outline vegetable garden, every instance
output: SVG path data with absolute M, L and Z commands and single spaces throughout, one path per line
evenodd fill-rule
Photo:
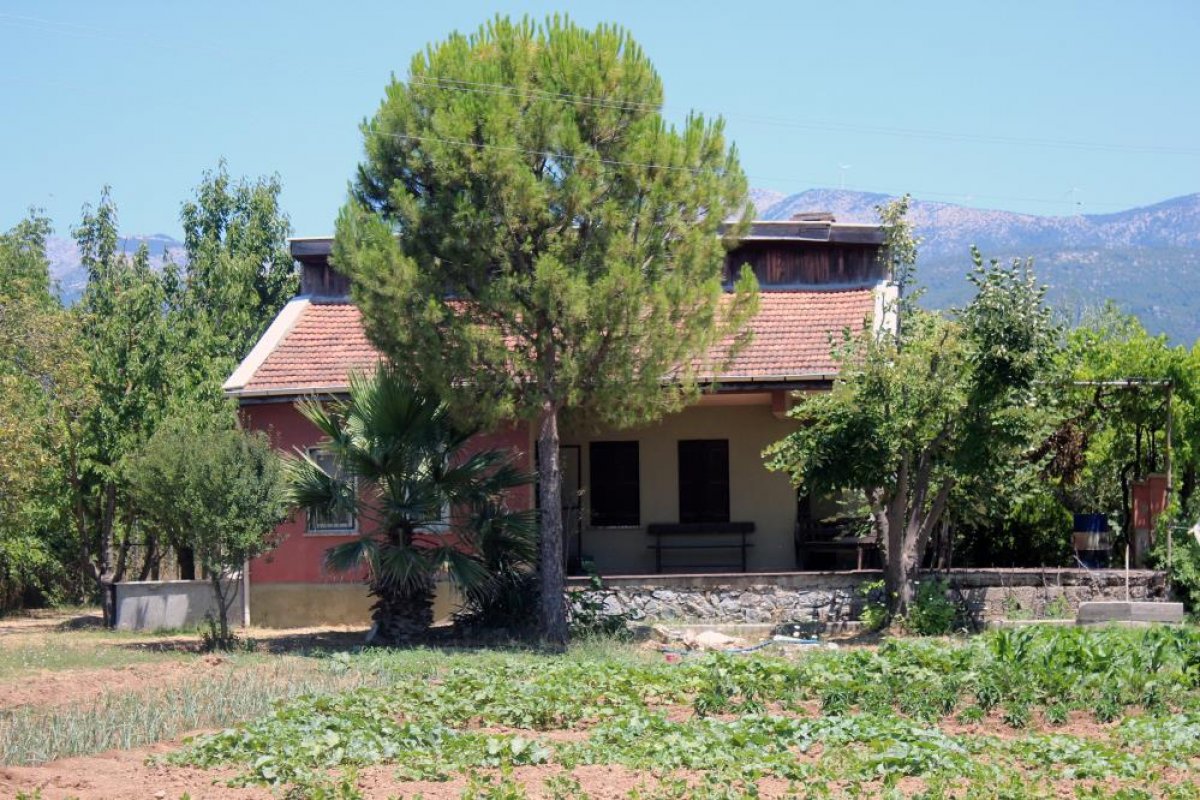
M 460 654 L 423 650 L 340 653 L 328 658 L 327 669 L 372 676 L 360 690 L 296 698 L 256 721 L 191 740 L 162 763 L 239 769 L 234 785 L 269 785 L 302 797 L 360 797 L 372 783 L 363 776 L 387 770 L 389 795 L 437 797 L 672 798 L 898 796 L 949 797 L 1200 797 L 1200 633 L 1188 628 L 1090 629 L 1045 626 L 995 631 L 969 640 L 891 639 L 874 648 L 695 657 L 673 665 L 624 647 L 586 645 L 561 656 L 496 652 Z

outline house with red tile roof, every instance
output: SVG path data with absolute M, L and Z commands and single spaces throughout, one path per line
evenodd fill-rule
M 719 343 L 711 361 L 725 366 L 705 378 L 706 388 L 698 403 L 649 425 L 621 430 L 561 427 L 564 530 L 567 574 L 635 575 L 689 572 L 786 572 L 809 567 L 862 566 L 863 549 L 820 545 L 820 533 L 837 533 L 826 521 L 842 515 L 839 499 L 799 496 L 786 475 L 765 470 L 761 451 L 795 428 L 787 413 L 797 394 L 827 390 L 838 372 L 832 349 L 844 330 L 894 325 L 895 286 L 880 253 L 885 237 L 880 226 L 838 223 L 828 215 L 806 215 L 789 220 L 755 222 L 726 261 L 730 276 L 747 263 L 760 281 L 760 308 L 748 324 L 754 336 L 732 359 L 723 357 L 730 342 Z M 246 426 L 267 431 L 281 451 L 304 449 L 320 458 L 319 434 L 294 408 L 300 397 L 344 395 L 352 372 L 372 369 L 381 357 L 366 336 L 359 311 L 350 300 L 348 281 L 329 265 L 330 238 L 292 239 L 291 250 L 301 269 L 301 293 L 288 304 L 224 385 L 226 393 L 238 399 Z M 249 601 L 253 623 L 278 626 L 367 622 L 369 605 L 364 586 L 352 576 L 329 574 L 323 567 L 324 550 L 354 534 L 357 520 L 316 520 L 299 514 L 282 525 L 280 547 L 249 565 Z M 478 445 L 510 448 L 531 468 L 535 441 L 528 423 L 516 423 L 480 437 Z M 532 504 L 533 491 L 526 491 L 513 501 Z

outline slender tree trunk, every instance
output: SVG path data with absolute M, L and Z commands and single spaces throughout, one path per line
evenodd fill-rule
M 104 625 L 109 628 L 115 626 L 115 602 L 114 589 L 115 571 L 113 547 L 113 534 L 117 488 L 115 482 L 109 481 L 104 485 L 104 496 L 100 524 L 100 538 L 98 552 L 97 578 Z
M 938 486 L 935 495 L 926 508 L 925 499 L 929 493 L 928 472 L 921 470 L 910 497 L 907 462 L 901 467 L 898 485 L 905 490 L 886 498 L 880 492 L 877 496 L 876 525 L 884 527 L 880 532 L 885 548 L 885 582 L 891 614 L 898 617 L 907 614 L 914 596 L 913 578 L 919 571 L 935 527 L 941 521 L 953 484 L 947 480 Z
M 896 524 L 898 516 L 903 519 L 902 511 L 898 515 L 896 505 L 903 508 L 906 500 L 898 495 L 890 499 L 886 513 L 887 522 L 884 541 L 885 553 L 885 586 L 890 610 L 893 615 L 902 615 L 906 613 L 912 598 L 912 588 L 907 565 L 904 536 L 906 525 Z
M 161 557 L 159 551 L 157 535 L 151 533 L 146 535 L 144 542 L 144 551 L 138 579 L 144 581 L 158 578 L 158 568 Z
M 210 580 L 212 584 L 218 612 L 218 641 L 214 644 L 220 649 L 225 649 L 229 643 L 228 614 L 228 602 L 225 588 L 222 584 L 220 570 L 210 571 Z
M 539 421 L 538 460 L 540 520 L 540 553 L 539 574 L 540 584 L 539 629 L 543 640 L 552 647 L 560 648 L 566 646 L 568 631 L 564 590 L 563 557 L 563 530 L 559 452 L 560 442 L 557 421 L 557 409 L 551 401 L 544 401 Z

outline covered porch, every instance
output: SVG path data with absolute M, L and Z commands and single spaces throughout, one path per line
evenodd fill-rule
M 794 429 L 796 423 L 786 416 L 793 392 L 783 387 L 704 394 L 699 403 L 647 426 L 617 431 L 563 426 L 561 458 L 566 565 L 568 574 L 635 575 L 694 573 L 775 573 L 805 570 L 862 569 L 877 566 L 875 541 L 850 517 L 851 507 L 834 499 L 798 496 L 787 475 L 766 470 L 761 452 Z

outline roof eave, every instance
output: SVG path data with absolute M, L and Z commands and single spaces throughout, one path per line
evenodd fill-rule
M 222 386 L 223 392 L 228 396 L 239 396 L 245 392 L 260 367 L 293 328 L 311 302 L 309 296 L 299 295 L 291 299 L 280 311 L 262 336 Z

